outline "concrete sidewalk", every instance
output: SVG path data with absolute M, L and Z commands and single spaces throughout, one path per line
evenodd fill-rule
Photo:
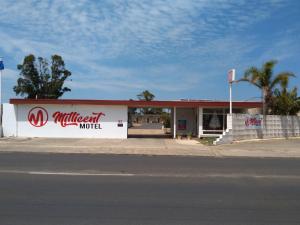
M 223 157 L 229 156 L 233 156 L 262 157 L 296 157 L 296 158 L 300 157 L 300 138 L 291 138 L 287 139 L 279 138 L 280 139 L 258 140 L 242 141 L 231 144 L 222 145 L 218 146 L 214 146 L 215 151 L 220 153 Z
M 208 146 L 203 145 L 197 141 L 193 140 L 178 140 L 158 138 L 159 139 L 145 138 L 113 139 L 71 139 L 49 138 L 2 138 L 0 141 L 0 152 L 5 152 L 9 151 L 14 152 L 44 152 L 67 153 L 87 153 L 96 154 L 100 153 L 105 154 L 130 154 L 153 155 L 165 155 L 210 156 L 214 156 Z
M 167 155 L 190 156 L 232 157 L 300 157 L 300 138 L 295 138 L 287 140 L 283 139 L 243 142 L 218 146 L 206 146 L 200 143 L 196 140 L 185 140 L 163 139 L 140 138 L 118 139 L 72 139 L 50 138 L 0 138 L 0 152 L 27 152 L 60 153 L 78 153 L 101 154 L 128 154 L 151 155 Z

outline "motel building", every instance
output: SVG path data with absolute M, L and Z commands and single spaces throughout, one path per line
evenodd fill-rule
M 186 135 L 191 134 L 195 137 L 220 134 L 227 128 L 226 116 L 229 111 L 229 101 L 193 100 L 157 101 L 123 100 L 89 100 L 55 99 L 10 99 L 10 104 L 4 104 L 3 111 L 3 132 L 4 136 L 25 137 L 81 138 L 103 138 L 124 139 L 128 138 L 130 109 L 150 107 L 167 109 L 170 114 L 170 129 L 169 138 L 175 138 L 179 135 Z M 261 102 L 233 102 L 233 113 L 246 113 L 257 112 L 261 107 Z

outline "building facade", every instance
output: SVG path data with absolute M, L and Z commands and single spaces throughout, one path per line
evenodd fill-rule
M 171 133 L 174 138 L 178 135 L 186 135 L 191 134 L 199 137 L 206 134 L 222 133 L 226 128 L 226 119 L 224 119 L 228 111 L 229 106 L 229 102 L 223 101 L 192 100 L 168 101 L 146 101 L 124 100 L 76 100 L 66 99 L 62 100 L 52 99 L 11 99 L 9 104 L 4 105 L 3 114 L 3 130 L 4 136 L 29 137 L 88 138 L 127 138 L 128 134 L 128 112 L 130 108 L 141 108 L 145 107 L 160 108 L 167 108 L 171 110 Z M 250 109 L 261 108 L 261 102 L 233 102 L 234 112 L 245 112 Z

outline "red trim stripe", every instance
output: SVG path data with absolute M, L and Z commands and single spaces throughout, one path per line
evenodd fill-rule
M 151 101 L 129 100 L 93 100 L 71 99 L 10 99 L 10 103 L 18 105 L 21 104 L 32 104 L 39 105 L 43 104 L 74 105 L 124 105 L 130 107 L 163 107 L 167 108 L 174 107 L 188 107 L 186 108 L 193 107 L 229 107 L 229 101 L 220 101 L 198 100 L 193 100 L 189 101 L 185 100 L 179 101 Z M 240 101 L 238 102 L 233 102 L 233 107 L 240 108 L 262 108 L 262 102 L 244 102 Z

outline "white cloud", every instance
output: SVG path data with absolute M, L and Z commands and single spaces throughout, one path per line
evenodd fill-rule
M 128 89 L 150 89 L 168 92 L 187 91 L 198 86 L 201 81 L 209 76 L 218 76 L 229 67 L 237 65 L 241 68 L 256 61 L 247 57 L 260 46 L 255 35 L 245 37 L 239 36 L 239 31 L 244 30 L 253 24 L 268 17 L 285 2 L 281 0 L 258 1 L 202 0 L 132 0 L 128 1 L 120 0 L 89 1 L 85 0 L 50 0 L 36 1 L 28 0 L 18 1 L 0 0 L 2 11 L 0 15 L 0 40 L 6 40 L 0 48 L 18 63 L 29 53 L 47 57 L 55 53 L 62 55 L 68 65 L 81 71 L 74 71 L 73 81 L 68 84 L 75 89 L 89 89 L 121 92 Z M 274 54 L 284 57 L 287 53 L 283 49 L 289 47 L 295 40 L 267 48 L 263 55 L 268 56 Z M 115 66 L 120 61 L 130 58 L 135 62 L 142 60 L 149 64 L 141 68 L 137 65 Z M 176 56 L 177 66 L 170 62 L 165 65 L 156 62 L 153 67 L 149 61 L 158 59 L 167 60 Z M 194 68 L 187 68 L 186 61 L 195 65 Z
M 0 31 L 2 35 L 6 30 L 11 46 L 4 46 L 6 51 L 12 51 L 16 45 L 22 52 L 38 52 L 59 50 L 74 54 L 79 54 L 85 57 L 89 55 L 93 58 L 100 59 L 133 54 L 139 57 L 172 53 L 178 48 L 182 51 L 188 51 L 190 46 L 202 44 L 201 39 L 214 38 L 228 34 L 233 30 L 245 27 L 269 15 L 271 10 L 267 10 L 271 3 L 277 7 L 281 1 L 263 2 L 259 5 L 254 2 L 218 0 L 214 1 L 206 0 L 199 1 L 187 0 L 159 0 L 147 1 L 133 0 L 129 1 L 109 0 L 105 1 L 69 0 L 52 0 L 36 1 L 26 0 L 14 2 L 2 0 L 0 5 L 4 9 L 0 15 L 0 20 L 7 29 Z
M 148 67 L 140 69 L 134 68 L 135 69 L 117 68 L 119 69 L 113 68 L 105 67 L 99 70 L 101 71 L 105 71 L 104 76 L 100 73 L 94 76 L 87 79 L 73 79 L 72 81 L 68 81 L 67 85 L 74 89 L 82 89 L 87 90 L 91 89 L 104 91 L 109 92 L 122 92 L 129 89 L 140 90 L 148 89 L 156 91 L 174 92 L 181 91 L 185 91 L 198 85 L 202 78 L 202 77 L 192 71 L 189 72 L 184 69 L 184 67 L 176 65 L 165 65 L 158 67 Z M 82 76 L 77 76 L 75 73 L 75 77 L 80 77 Z

